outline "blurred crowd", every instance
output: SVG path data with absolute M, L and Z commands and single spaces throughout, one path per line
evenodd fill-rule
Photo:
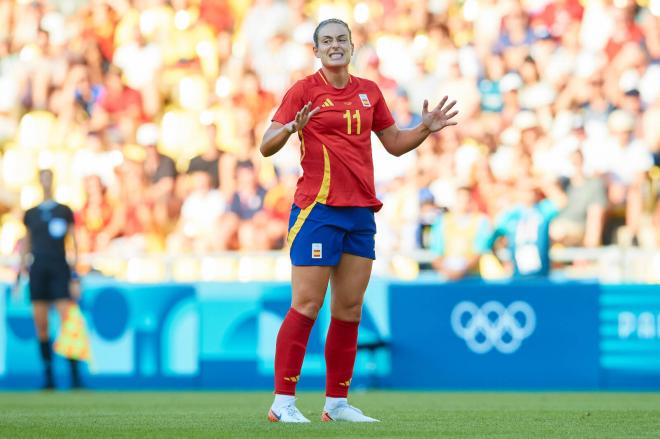
M 660 247 L 660 0 L 458 1 L 427 0 L 252 0 L 0 0 L 0 255 L 14 255 L 22 231 L 22 212 L 40 201 L 36 170 L 51 167 L 56 175 L 56 198 L 75 209 L 80 252 L 110 255 L 161 254 L 206 254 L 228 250 L 271 250 L 284 248 L 289 210 L 300 171 L 297 138 L 271 160 L 259 157 L 257 144 L 283 94 L 293 82 L 321 67 L 312 52 L 312 33 L 319 20 L 336 16 L 350 23 L 354 45 L 351 73 L 377 81 L 400 128 L 418 125 L 424 98 L 435 104 L 444 94 L 458 101 L 459 125 L 429 138 L 419 149 L 400 158 L 389 157 L 373 136 L 376 188 L 385 208 L 377 214 L 379 254 L 399 254 L 427 247 L 437 256 L 432 265 L 450 279 L 485 270 L 482 256 L 495 249 L 501 263 L 520 273 L 547 272 L 546 249 L 552 246 L 591 247 L 613 244 L 656 248 Z

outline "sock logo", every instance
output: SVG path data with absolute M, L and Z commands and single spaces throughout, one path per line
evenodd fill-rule
M 298 376 L 284 377 L 285 382 L 286 381 L 293 382 L 293 383 L 297 383 L 299 380 L 300 375 L 296 375 Z
M 349 387 L 351 383 L 352 379 L 352 378 L 346 381 L 340 382 L 339 381 L 339 386 L 344 387 Z
M 321 259 L 322 257 L 322 243 L 313 243 L 312 246 L 312 259 Z

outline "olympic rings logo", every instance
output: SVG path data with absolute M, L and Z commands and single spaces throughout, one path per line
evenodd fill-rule
M 469 349 L 476 353 L 483 354 L 494 348 L 505 354 L 510 354 L 518 350 L 523 340 L 531 335 L 535 329 L 536 319 L 534 310 L 528 303 L 521 301 L 515 301 L 507 307 L 496 301 L 488 301 L 480 308 L 474 303 L 464 300 L 456 305 L 451 314 L 451 324 L 454 331 L 459 337 L 465 340 Z

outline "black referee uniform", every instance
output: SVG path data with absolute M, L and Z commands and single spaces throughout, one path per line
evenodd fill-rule
M 71 271 L 66 259 L 65 246 L 65 238 L 70 226 L 74 221 L 72 209 L 53 200 L 48 200 L 25 212 L 24 223 L 30 233 L 31 249 L 33 260 L 29 270 L 30 280 L 30 297 L 32 301 L 53 301 L 71 298 L 69 287 L 71 276 Z
M 66 258 L 65 240 L 69 230 L 74 221 L 73 212 L 68 206 L 58 203 L 52 199 L 47 199 L 39 205 L 28 210 L 24 216 L 24 223 L 29 232 L 30 252 L 32 256 L 32 262 L 29 268 L 29 282 L 30 298 L 32 302 L 43 302 L 50 304 L 59 300 L 71 300 L 70 283 L 72 276 L 72 272 Z M 44 389 L 51 389 L 55 388 L 52 363 L 52 350 L 51 341 L 47 338 L 39 341 L 41 356 L 44 364 L 45 382 Z M 71 379 L 72 388 L 80 388 L 81 384 L 78 368 L 78 361 L 70 359 Z

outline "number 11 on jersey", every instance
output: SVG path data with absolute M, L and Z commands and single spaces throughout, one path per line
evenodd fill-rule
M 352 119 L 356 119 L 356 135 L 359 135 L 361 131 L 361 126 L 360 111 L 356 109 L 354 113 L 351 117 L 351 110 L 346 110 L 343 116 L 347 121 L 347 134 L 350 135 L 352 134 Z

